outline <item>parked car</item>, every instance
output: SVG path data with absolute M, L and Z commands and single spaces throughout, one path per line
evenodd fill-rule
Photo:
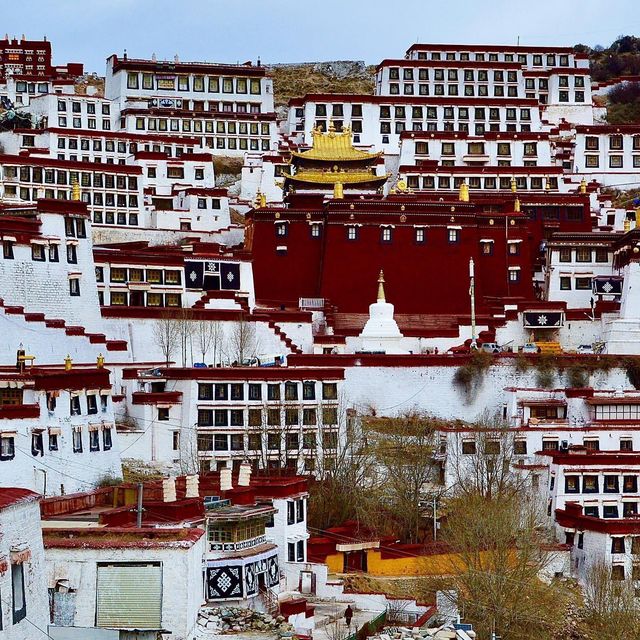
M 578 354 L 594 354 L 594 350 L 592 345 L 590 344 L 582 344 L 584 345 L 579 345 L 576 350 L 577 355 Z
M 525 354 L 537 354 L 541 351 L 540 350 L 536 343 L 526 343 L 522 348 L 522 353 Z
M 487 353 L 496 354 L 501 352 L 502 348 L 497 343 L 493 342 L 489 343 L 483 343 L 481 347 L 481 350 Z

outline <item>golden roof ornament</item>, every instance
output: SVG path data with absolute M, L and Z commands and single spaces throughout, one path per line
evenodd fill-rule
M 624 232 L 626 232 L 630 231 L 630 226 L 631 228 L 630 221 L 628 218 L 625 218 L 623 224 L 623 228 Z
M 459 190 L 459 201 L 464 202 L 469 202 L 469 188 L 466 182 L 463 181 L 460 185 Z
M 344 197 L 344 193 L 343 184 L 340 182 L 335 182 L 334 185 L 333 195 L 334 199 L 343 199 Z
M 519 199 L 517 198 L 516 197 L 514 204 L 514 212 L 520 212 L 521 210 L 521 204 Z
M 585 178 L 583 177 L 580 183 L 580 185 L 579 190 L 581 194 L 586 194 L 587 190 L 587 183 Z
M 72 200 L 76 201 L 80 201 L 81 197 L 80 185 L 79 184 L 77 180 L 74 180 L 72 184 Z
M 266 207 L 267 202 L 266 200 L 266 196 L 267 195 L 263 194 L 259 189 L 256 194 L 255 207 L 256 208 L 262 208 Z
M 515 193 L 517 190 L 517 183 L 515 177 L 512 177 L 510 183 L 511 191 Z
M 636 229 L 640 229 L 640 207 L 637 207 L 635 211 L 635 215 Z
M 385 296 L 384 285 L 385 282 L 383 270 L 381 269 L 379 274 L 378 281 L 378 287 L 377 302 L 386 302 Z

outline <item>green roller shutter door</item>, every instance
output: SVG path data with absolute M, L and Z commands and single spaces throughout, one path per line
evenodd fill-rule
M 151 564 L 120 564 L 98 565 L 97 572 L 97 588 L 96 627 L 140 629 L 162 629 L 162 566 L 158 563 Z

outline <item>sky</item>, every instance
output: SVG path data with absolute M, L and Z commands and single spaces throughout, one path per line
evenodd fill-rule
M 488 44 L 519 44 L 538 45 L 609 44 L 621 34 L 640 34 L 640 1 L 629 0 L 401 0 L 191 0 L 4 0 L 0 30 L 12 36 L 40 39 L 45 34 L 52 44 L 55 63 L 84 62 L 86 71 L 104 75 L 106 56 L 127 50 L 129 57 L 149 58 L 154 52 L 159 59 L 172 59 L 177 53 L 182 61 L 240 62 L 260 58 L 264 63 L 336 60 L 363 60 L 372 65 L 386 58 L 399 58 L 413 42 Z

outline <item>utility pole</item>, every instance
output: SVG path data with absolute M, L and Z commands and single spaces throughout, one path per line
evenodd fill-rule
M 435 496 L 433 498 L 433 508 L 432 506 L 433 514 L 433 540 L 435 543 L 437 536 L 437 500 Z
M 142 528 L 142 521 L 143 507 L 142 508 L 143 501 L 143 483 L 138 483 L 137 488 L 137 525 L 136 523 L 137 528 Z
M 475 304 L 475 283 L 474 262 L 473 258 L 470 258 L 469 263 L 469 268 L 470 286 L 469 290 L 471 310 L 471 348 L 473 349 L 477 348 L 476 329 Z

